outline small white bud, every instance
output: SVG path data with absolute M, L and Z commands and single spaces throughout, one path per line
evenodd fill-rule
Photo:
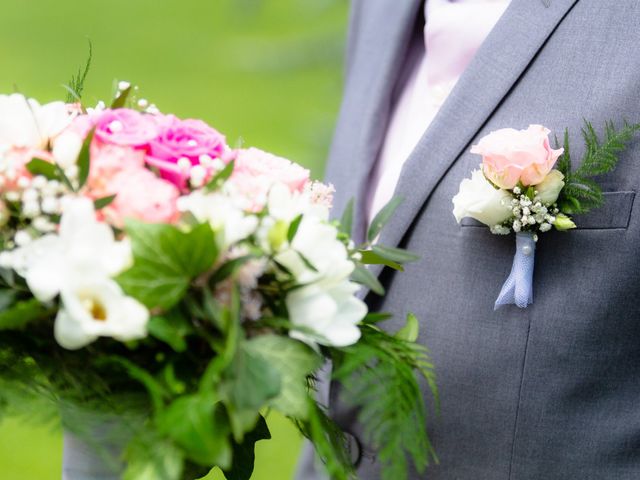
M 0 268 L 9 269 L 11 269 L 13 265 L 13 257 L 11 253 L 7 251 L 3 251 L 1 252 L 0 253 Z
M 120 81 L 118 84 L 118 90 L 122 91 L 126 90 L 131 87 L 131 86 L 130 82 L 124 81 Z
M 123 122 L 117 121 L 119 120 L 115 120 L 110 123 L 108 127 L 113 133 L 117 133 L 122 131 L 124 127 L 122 123 Z
M 51 214 L 57 213 L 59 208 L 59 201 L 54 197 L 48 196 L 42 199 L 42 210 L 44 213 Z
M 180 157 L 177 162 L 177 166 L 182 170 L 187 170 L 191 169 L 192 165 L 190 159 L 185 157 Z
M 14 238 L 16 245 L 20 246 L 24 246 L 28 244 L 32 241 L 32 239 L 31 235 L 27 232 L 23 230 L 17 232 Z
M 31 183 L 31 180 L 27 177 L 23 176 L 19 178 L 17 182 L 18 187 L 22 189 L 25 189 L 29 187 Z
M 147 108 L 149 104 L 147 100 L 145 99 L 139 99 L 137 103 L 138 107 L 143 109 Z
M 38 175 L 32 179 L 32 187 L 37 189 L 41 189 L 45 187 L 46 186 L 48 182 L 47 178 L 41 175 Z

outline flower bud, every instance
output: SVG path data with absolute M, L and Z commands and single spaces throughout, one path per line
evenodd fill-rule
M 560 193 L 560 192 L 565 185 L 564 176 L 559 170 L 551 170 L 549 173 L 541 183 L 536 186 L 536 190 L 538 191 L 538 197 L 541 202 L 546 205 L 550 205 L 556 202 Z
M 560 213 L 556 217 L 554 223 L 555 228 L 560 231 L 564 231 L 576 228 L 576 224 L 572 221 L 570 217 Z

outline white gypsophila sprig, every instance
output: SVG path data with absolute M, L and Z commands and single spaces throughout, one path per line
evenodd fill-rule
M 494 234 L 506 235 L 512 231 L 516 233 L 524 232 L 543 233 L 551 230 L 556 220 L 559 210 L 554 198 L 553 203 L 549 204 L 544 203 L 541 198 L 539 190 L 534 190 L 532 199 L 530 191 L 525 191 L 521 188 L 517 186 L 513 189 L 513 197 L 511 201 L 512 215 L 508 220 L 503 223 L 492 226 L 490 231 Z M 534 235 L 534 240 L 537 240 L 537 235 Z

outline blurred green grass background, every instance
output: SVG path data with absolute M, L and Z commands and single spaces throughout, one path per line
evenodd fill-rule
M 227 135 L 229 143 L 257 146 L 309 166 L 314 177 L 321 177 L 342 83 L 341 68 L 347 16 L 347 0 L 2 0 L 0 23 L 0 89 L 2 93 L 20 92 L 44 102 L 66 97 L 62 86 L 85 60 L 88 40 L 93 43 L 94 59 L 86 86 L 85 102 L 90 105 L 110 98 L 115 80 L 127 80 L 140 86 L 140 95 L 159 105 L 160 110 L 184 117 L 202 118 Z M 62 444 L 60 431 L 9 418 L 0 423 L 0 479 L 5 480 L 47 480 L 60 478 Z M 292 478 L 301 440 L 295 429 L 284 419 L 272 414 L 268 419 L 275 440 L 258 443 L 255 480 L 279 480 Z M 207 478 L 218 479 L 222 477 L 213 473 Z

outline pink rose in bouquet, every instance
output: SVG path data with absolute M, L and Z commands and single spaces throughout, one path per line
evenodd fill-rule
M 231 178 L 231 184 L 249 200 L 249 210 L 259 210 L 264 206 L 269 192 L 275 184 L 285 184 L 292 193 L 303 191 L 306 185 L 310 183 L 310 171 L 286 159 L 261 150 L 256 148 L 237 150 L 235 156 L 234 172 Z
M 150 142 L 150 152 L 147 160 L 147 164 L 158 169 L 162 177 L 172 182 L 180 188 L 185 188 L 187 180 L 189 179 L 191 167 L 201 163 L 202 158 L 221 158 L 227 149 L 225 137 L 220 133 L 202 121 L 192 119 L 182 120 L 172 115 L 168 115 L 158 119 L 159 135 Z
M 137 111 L 124 108 L 113 110 L 106 110 L 99 115 L 95 124 L 95 138 L 103 142 L 122 146 L 139 147 L 144 147 L 159 134 L 158 127 L 152 116 L 143 114 Z
M 482 138 L 478 144 L 472 147 L 471 152 L 482 155 L 483 161 L 483 171 L 487 178 L 497 186 L 504 189 L 512 189 L 520 182 L 525 186 L 536 185 L 541 183 L 554 166 L 559 156 L 563 154 L 563 149 L 552 150 L 548 136 L 551 131 L 540 125 L 531 125 L 525 130 L 517 130 L 510 128 L 498 130 Z
M 176 186 L 169 182 L 159 178 L 146 168 L 123 170 L 111 178 L 105 189 L 117 195 L 112 203 L 102 210 L 104 215 L 109 222 L 117 226 L 122 227 L 126 218 L 132 218 L 152 223 L 173 223 L 178 218 L 177 201 L 180 193 Z

